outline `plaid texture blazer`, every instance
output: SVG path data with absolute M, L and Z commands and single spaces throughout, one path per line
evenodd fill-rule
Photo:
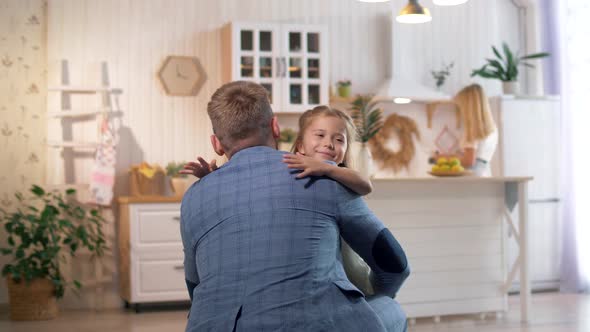
M 192 302 L 186 331 L 403 331 L 406 327 L 405 315 L 393 297 L 409 273 L 403 250 L 391 235 L 388 241 L 376 241 L 385 233 L 389 232 L 367 207 L 362 198 L 337 182 L 327 178 L 317 177 L 295 179 L 295 173 L 282 162 L 283 152 L 260 146 L 241 150 L 219 169 L 198 181 L 185 193 L 181 208 L 181 231 L 184 248 L 185 277 Z M 347 278 L 341 262 L 340 249 L 340 234 L 371 267 L 377 295 L 367 299 Z M 389 262 L 403 265 L 401 269 L 391 273 Z

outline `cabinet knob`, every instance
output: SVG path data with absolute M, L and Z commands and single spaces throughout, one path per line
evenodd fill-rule
M 180 216 L 176 216 L 172 218 L 175 222 L 176 221 L 180 222 Z
M 184 270 L 184 265 L 175 265 L 174 268 L 176 270 Z

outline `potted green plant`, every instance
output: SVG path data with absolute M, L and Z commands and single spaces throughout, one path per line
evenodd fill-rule
M 367 176 L 371 176 L 371 156 L 367 144 L 371 138 L 375 136 L 381 128 L 383 124 L 382 119 L 382 110 L 379 108 L 373 108 L 374 104 L 371 105 L 372 95 L 359 95 L 353 100 L 351 109 L 354 122 L 357 129 L 357 139 L 361 144 L 356 162 L 357 169 L 363 174 Z
M 180 169 L 181 171 L 186 163 L 187 162 L 169 162 L 166 167 L 166 173 L 170 178 L 171 186 L 176 196 L 181 196 L 187 191 L 188 187 L 187 175 L 179 173 Z
M 88 251 L 93 259 L 102 256 L 107 248 L 102 228 L 104 219 L 98 210 L 84 205 L 74 200 L 75 189 L 66 190 L 65 195 L 56 191 L 47 192 L 39 186 L 33 185 L 30 190 L 31 196 L 26 197 L 20 193 L 15 194 L 18 204 L 15 211 L 9 212 L 0 208 L 0 221 L 7 235 L 6 246 L 0 247 L 0 252 L 12 258 L 2 269 L 2 276 L 6 277 L 9 292 L 10 316 L 12 320 L 42 320 L 55 318 L 58 312 L 56 300 L 63 296 L 67 287 L 73 287 L 75 291 L 83 285 L 77 280 L 68 281 L 62 273 L 61 265 L 68 256 L 73 257 L 82 248 Z
M 436 86 L 439 91 L 442 86 L 443 86 L 445 82 L 447 77 L 450 76 L 450 71 L 453 67 L 454 66 L 454 62 L 452 62 L 448 65 L 443 65 L 442 69 L 438 70 L 439 71 L 431 70 L 431 74 L 432 76 L 435 80 Z
M 339 80 L 341 81 L 337 81 L 337 85 L 338 95 L 341 97 L 345 98 L 350 97 L 351 93 L 351 81 L 349 80 Z
M 296 131 L 290 128 L 285 128 L 280 131 L 280 135 L 278 140 L 279 146 L 279 150 L 286 151 L 290 151 L 292 150 L 292 146 L 295 140 L 297 135 Z
M 496 59 L 486 59 L 487 63 L 478 69 L 474 69 L 471 74 L 471 77 L 478 76 L 485 78 L 498 79 L 503 82 L 503 92 L 506 94 L 514 94 L 518 93 L 518 84 L 517 80 L 519 71 L 518 67 L 522 65 L 533 68 L 535 66 L 523 60 L 528 60 L 541 58 L 549 56 L 550 54 L 546 52 L 537 53 L 521 56 L 514 54 L 509 48 L 505 41 L 502 45 L 504 56 L 499 52 L 496 47 L 492 46 L 492 49 Z

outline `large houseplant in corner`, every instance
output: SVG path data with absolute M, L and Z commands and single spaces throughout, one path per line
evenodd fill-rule
M 521 56 L 514 54 L 509 48 L 505 41 L 502 45 L 503 51 L 503 55 L 498 51 L 496 47 L 492 46 L 492 50 L 497 59 L 486 58 L 487 63 L 478 69 L 474 69 L 471 74 L 471 77 L 478 76 L 485 78 L 498 79 L 502 81 L 503 91 L 506 94 L 517 94 L 519 91 L 518 82 L 517 82 L 519 71 L 518 67 L 522 65 L 533 68 L 535 67 L 531 64 L 523 60 L 537 59 L 549 56 L 550 54 L 546 52 L 537 53 Z
M 7 245 L 0 248 L 2 254 L 10 256 L 12 260 L 2 268 L 2 276 L 6 277 L 9 293 L 11 320 L 39 320 L 56 318 L 57 312 L 56 299 L 63 297 L 66 287 L 80 288 L 81 284 L 76 280 L 68 281 L 59 268 L 66 260 L 66 256 L 75 256 L 76 252 L 83 248 L 91 253 L 93 257 L 101 256 L 107 248 L 102 228 L 105 220 L 97 209 L 89 208 L 74 200 L 75 190 L 69 188 L 64 195 L 56 191 L 47 192 L 41 187 L 33 185 L 27 197 L 19 193 L 15 194 L 18 204 L 15 211 L 9 212 L 0 208 L 0 222 L 7 235 Z

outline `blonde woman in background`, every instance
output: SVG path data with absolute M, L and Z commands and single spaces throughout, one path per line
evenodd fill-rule
M 485 93 L 480 85 L 476 84 L 472 84 L 464 88 L 454 97 L 454 101 L 459 109 L 464 127 L 463 143 L 467 151 L 471 146 L 475 151 L 475 162 L 473 168 L 476 175 L 483 176 L 491 176 L 490 162 L 496 149 L 498 142 L 498 131 L 490 110 L 489 102 Z

